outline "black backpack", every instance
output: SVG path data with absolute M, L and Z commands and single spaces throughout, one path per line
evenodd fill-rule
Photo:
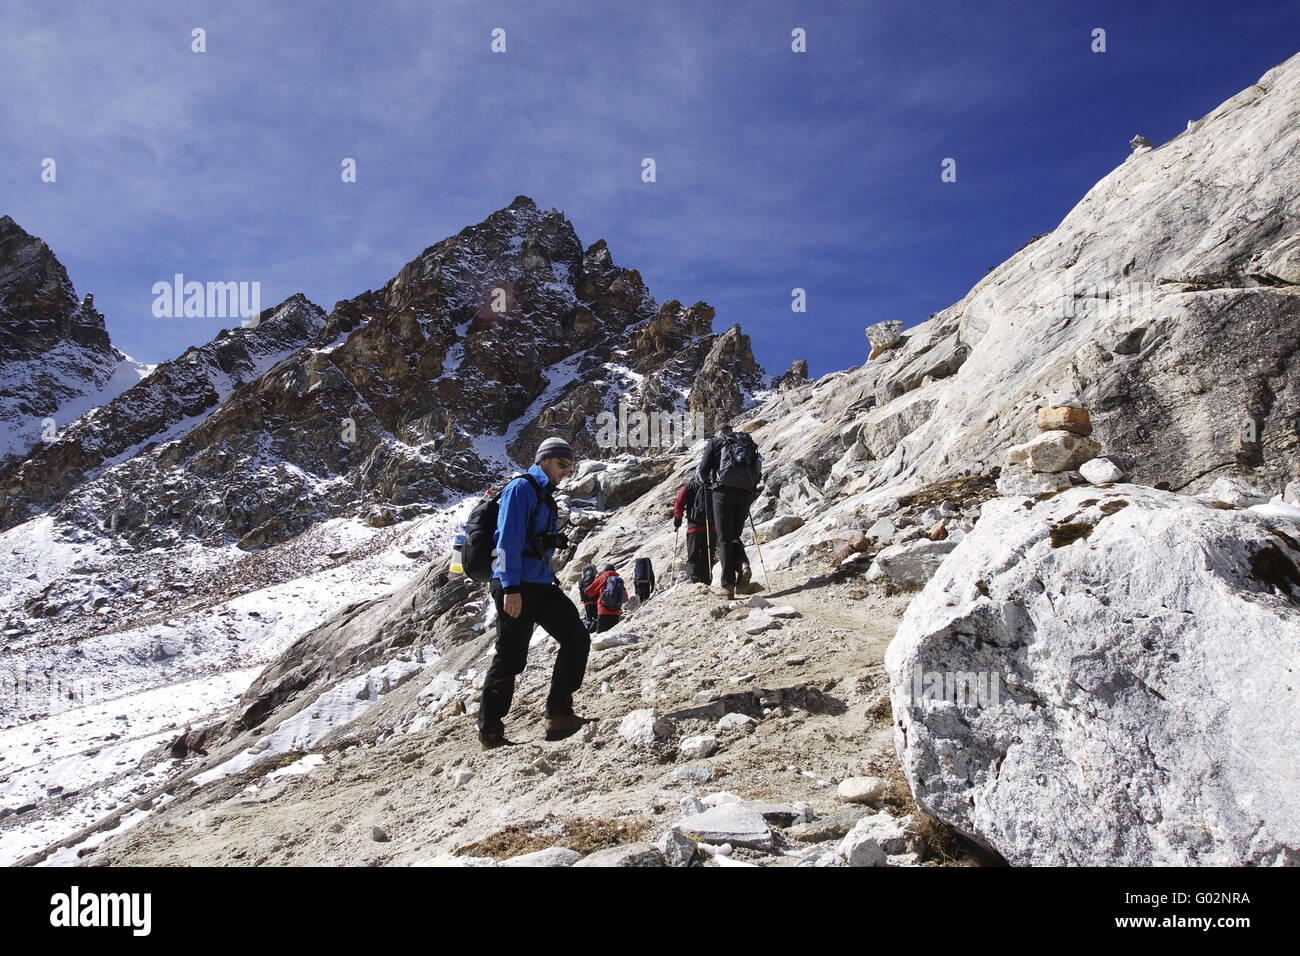
M 724 486 L 754 492 L 761 480 L 761 468 L 756 444 L 749 434 L 742 432 L 734 432 L 723 437 L 719 453 L 719 462 L 717 472 L 717 483 Z
M 541 486 L 532 475 L 524 473 L 511 477 L 498 493 L 481 501 L 471 513 L 465 525 L 465 542 L 462 549 L 461 561 L 465 574 L 474 581 L 485 582 L 491 580 L 494 569 L 495 535 L 498 523 L 500 499 L 507 487 L 515 480 L 521 478 L 529 481 L 537 494 L 537 503 L 530 514 L 526 527 L 530 532 L 543 501 L 552 506 L 550 498 L 543 494 Z M 543 559 L 536 551 L 524 551 L 526 555 Z
M 634 582 L 641 583 L 649 583 L 653 578 L 653 573 L 650 559 L 647 557 L 637 557 L 634 563 Z
M 708 486 L 701 482 L 694 481 L 688 484 L 685 505 L 686 516 L 688 523 L 696 525 L 702 525 L 712 522 L 712 494 Z M 694 489 L 692 494 L 692 484 Z
M 598 573 L 596 567 L 590 563 L 581 568 L 579 587 L 582 595 L 582 599 L 584 603 L 590 603 L 590 599 L 587 596 L 587 591 L 594 581 Z

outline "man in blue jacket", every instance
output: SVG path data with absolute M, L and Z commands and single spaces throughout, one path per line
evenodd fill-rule
M 491 592 L 497 611 L 496 653 L 485 679 L 478 719 L 479 739 L 484 751 L 507 744 L 502 721 L 511 706 L 516 676 L 524 670 L 534 625 L 539 625 L 560 643 L 546 706 L 546 728 L 548 740 L 571 734 L 588 721 L 574 713 L 572 695 L 582 683 L 591 640 L 577 608 L 561 589 L 549 566 L 556 546 L 567 546 L 557 531 L 557 511 L 553 497 L 554 487 L 572 471 L 574 456 L 569 444 L 558 437 L 543 441 L 528 472 L 541 489 L 541 499 L 531 482 L 521 477 L 509 483 L 500 497 Z

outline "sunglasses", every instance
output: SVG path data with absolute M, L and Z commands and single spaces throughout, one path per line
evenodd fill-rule
M 563 459 L 555 459 L 557 467 L 566 470 L 571 470 L 573 466 L 573 462 L 571 460 Z

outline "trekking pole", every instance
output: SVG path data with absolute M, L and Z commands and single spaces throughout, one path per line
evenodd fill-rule
M 673 555 L 670 564 L 668 581 L 673 581 L 673 571 L 678 553 L 678 539 L 680 528 L 679 526 L 675 526 Z
M 706 512 L 705 516 L 704 527 L 706 542 L 705 560 L 708 561 L 706 576 L 711 583 L 712 577 L 712 567 L 713 563 L 712 556 L 712 548 L 708 532 L 710 515 Z
M 771 592 L 770 581 L 768 578 L 762 556 L 758 535 L 752 519 L 752 514 L 749 518 L 756 548 L 760 562 L 760 567 L 762 568 L 769 593 Z

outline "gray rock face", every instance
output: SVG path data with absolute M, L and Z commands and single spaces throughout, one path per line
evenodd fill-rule
M 1009 448 L 1035 433 L 1037 407 L 1056 392 L 1072 395 L 1089 410 L 1094 436 L 1131 467 L 1132 480 L 1195 493 L 1221 474 L 1246 474 L 1261 488 L 1279 488 L 1296 477 L 1300 446 L 1293 424 L 1300 413 L 1300 344 L 1294 331 L 1300 324 L 1300 220 L 1288 212 L 1300 198 L 1300 57 L 1293 57 L 1203 119 L 1195 129 L 1119 165 L 1088 192 L 1054 231 L 1032 242 L 979 282 L 962 300 L 915 327 L 889 356 L 819 383 L 808 398 L 827 426 L 793 438 L 781 450 L 786 459 L 806 462 L 829 490 L 870 491 L 990 472 Z M 935 401 L 924 417 L 918 412 L 867 447 L 859 436 L 873 423 L 902 413 L 916 391 Z M 925 386 L 928 355 L 950 344 L 956 369 Z M 846 453 L 839 439 L 854 423 L 863 425 Z
M 1292 524 L 1128 484 L 1103 491 L 1080 487 L 1026 509 L 1018 498 L 987 502 L 979 524 L 909 607 L 886 656 L 898 752 L 919 807 L 990 846 L 1013 864 L 1146 865 L 1237 865 L 1300 862 L 1300 686 L 1293 677 L 1300 665 L 1300 546 Z

